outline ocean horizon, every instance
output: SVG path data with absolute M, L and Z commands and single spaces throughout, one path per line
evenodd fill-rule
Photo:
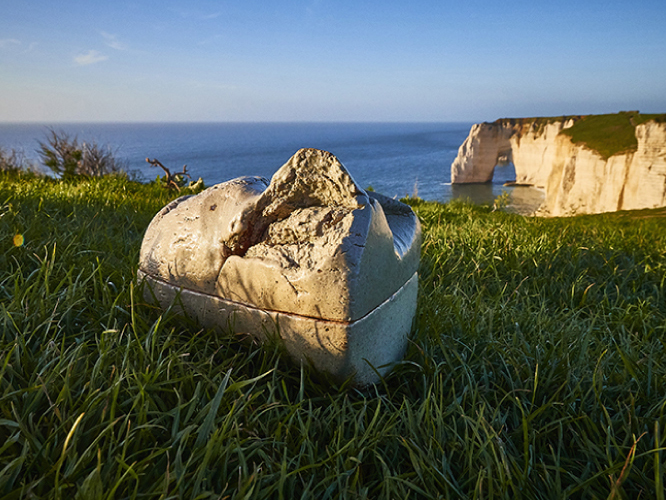
M 513 165 L 496 168 L 492 184 L 451 185 L 450 167 L 472 126 L 471 122 L 187 122 L 180 123 L 122 122 L 82 123 L 0 123 L 0 147 L 20 151 L 29 161 L 38 162 L 39 141 L 45 141 L 50 130 L 67 134 L 81 142 L 95 142 L 110 149 L 140 180 L 148 181 L 162 174 L 161 170 L 149 167 L 145 158 L 157 159 L 173 172 L 181 170 L 184 164 L 194 180 L 202 178 L 207 186 L 245 175 L 256 175 L 269 178 L 300 148 L 322 149 L 333 153 L 349 171 L 358 184 L 392 197 L 415 196 L 431 201 L 447 202 L 456 198 L 465 198 L 477 203 L 490 203 L 505 191 L 509 193 L 514 211 L 528 213 L 534 210 L 542 198 L 542 192 L 532 188 L 505 187 L 504 183 L 516 179 Z

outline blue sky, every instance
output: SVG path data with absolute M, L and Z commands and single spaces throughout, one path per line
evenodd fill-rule
M 154 1 L 0 0 L 0 121 L 484 121 L 504 117 L 599 113 L 638 109 L 644 112 L 666 112 L 666 0 L 544 1 L 418 0 L 402 1 L 324 0 Z

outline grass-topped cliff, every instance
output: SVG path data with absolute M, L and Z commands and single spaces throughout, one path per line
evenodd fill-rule
M 543 117 L 510 118 L 504 118 L 496 120 L 495 123 L 502 125 L 508 125 L 517 129 L 519 128 L 524 131 L 528 130 L 538 136 L 541 135 L 545 127 L 550 124 L 557 123 L 563 123 L 572 120 L 575 122 L 584 117 L 580 115 L 574 115 L 566 116 Z
M 562 134 L 568 135 L 575 144 L 581 144 L 597 152 L 605 159 L 617 154 L 632 152 L 636 150 L 637 144 L 635 129 L 637 125 L 651 121 L 666 122 L 666 114 L 641 114 L 637 111 L 630 112 L 621 112 L 616 114 L 592 115 L 584 116 L 570 128 L 563 130 Z
M 642 114 L 637 111 L 629 111 L 612 114 L 594 115 L 581 115 L 550 117 L 520 118 L 508 118 L 500 119 L 495 123 L 515 125 L 528 126 L 538 135 L 546 124 L 573 120 L 574 124 L 572 127 L 562 130 L 562 134 L 568 135 L 575 144 L 580 144 L 597 152 L 604 160 L 614 155 L 635 151 L 637 147 L 637 141 L 635 133 L 636 126 L 651 121 L 666 122 L 666 114 Z
M 306 368 L 293 365 L 278 345 L 259 346 L 241 336 L 204 330 L 189 320 L 145 303 L 134 279 L 143 232 L 153 215 L 177 193 L 114 176 L 98 178 L 73 177 L 63 181 L 16 172 L 0 172 L 0 498 L 652 498 L 663 500 L 666 423 L 666 236 L 660 211 L 538 220 L 492 211 L 489 207 L 411 201 L 423 224 L 423 252 L 417 317 L 405 360 L 380 385 L 361 391 L 328 383 Z

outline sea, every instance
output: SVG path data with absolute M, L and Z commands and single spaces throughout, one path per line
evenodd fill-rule
M 173 172 L 180 171 L 185 164 L 194 181 L 201 177 L 207 186 L 245 175 L 256 175 L 268 178 L 300 148 L 314 148 L 326 150 L 336 155 L 359 185 L 393 197 L 413 196 L 432 201 L 446 202 L 459 198 L 482 204 L 491 203 L 506 192 L 508 200 L 507 210 L 527 215 L 533 212 L 543 201 L 543 192 L 535 188 L 503 185 L 516 179 L 513 164 L 497 166 L 491 184 L 451 185 L 450 168 L 473 123 L 298 123 L 126 123 L 0 124 L 0 147 L 20 151 L 29 161 L 38 162 L 39 141 L 45 141 L 51 130 L 74 137 L 80 142 L 92 142 L 109 147 L 126 166 L 127 170 L 143 181 L 151 180 L 164 173 L 146 163 L 146 158 L 157 159 Z

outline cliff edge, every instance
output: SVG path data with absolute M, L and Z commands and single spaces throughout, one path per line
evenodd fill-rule
M 516 174 L 516 183 L 545 189 L 545 201 L 538 211 L 539 215 L 558 216 L 660 207 L 666 206 L 666 115 L 642 115 L 636 111 L 608 115 L 570 116 L 544 118 L 501 119 L 491 123 L 475 124 L 459 149 L 458 154 L 451 166 L 451 183 L 479 183 L 492 181 L 495 166 L 503 159 L 513 162 Z

